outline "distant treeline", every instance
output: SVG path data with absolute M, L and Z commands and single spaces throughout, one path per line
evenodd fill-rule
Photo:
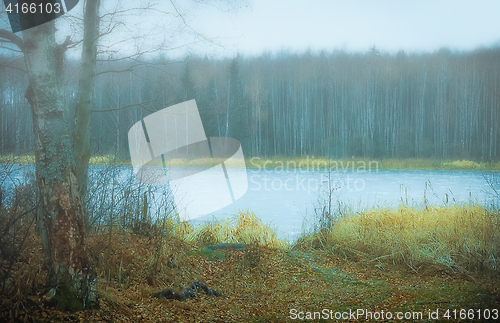
M 265 55 L 249 58 L 239 56 L 233 59 L 190 58 L 183 61 L 172 61 L 162 58 L 145 60 L 103 60 L 99 62 L 94 94 L 94 109 L 108 112 L 94 112 L 92 122 L 93 154 L 115 154 L 128 158 L 127 132 L 133 124 L 154 111 L 185 100 L 196 99 L 207 136 L 227 136 L 240 139 L 246 156 L 289 156 L 310 155 L 330 157 L 419 158 L 498 160 L 500 155 L 500 48 L 490 48 L 458 53 L 443 49 L 434 53 L 420 54 L 381 54 L 374 48 L 366 53 L 354 54 L 342 52 Z M 24 96 L 27 85 L 22 58 L 0 57 L 0 153 L 30 153 L 33 149 L 30 108 Z M 69 119 L 73 115 L 79 69 L 77 61 L 67 61 L 65 78 Z

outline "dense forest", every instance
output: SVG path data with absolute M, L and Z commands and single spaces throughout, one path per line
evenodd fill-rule
M 455 52 L 445 49 L 432 53 L 408 54 L 402 51 L 394 55 L 381 53 L 374 47 L 365 53 L 330 52 L 293 54 L 284 52 L 253 57 L 238 56 L 232 59 L 187 58 L 182 61 L 157 58 L 139 61 L 123 59 L 98 61 L 94 93 L 94 111 L 91 123 L 92 151 L 94 155 L 115 155 L 128 160 L 127 132 L 133 124 L 154 111 L 182 101 L 196 99 L 207 136 L 230 136 L 241 141 L 246 156 L 289 156 L 310 155 L 343 158 L 347 157 L 469 159 L 486 161 L 497 160 L 500 156 L 500 48 L 479 49 L 472 52 Z M 0 64 L 0 154 L 32 154 L 33 140 L 30 108 L 25 96 L 27 81 L 23 59 L 10 56 L 1 56 Z M 75 105 L 79 71 L 77 62 L 70 59 L 64 65 L 66 98 L 70 119 Z

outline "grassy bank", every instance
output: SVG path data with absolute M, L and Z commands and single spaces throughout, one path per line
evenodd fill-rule
M 406 267 L 412 270 L 428 265 L 442 266 L 455 271 L 500 271 L 500 215 L 482 207 L 473 205 L 446 207 L 430 207 L 423 210 L 402 206 L 397 209 L 373 209 L 365 212 L 337 217 L 326 215 L 319 222 L 330 224 L 319 227 L 314 232 L 306 233 L 292 245 L 285 241 L 278 239 L 274 231 L 262 223 L 253 213 L 242 213 L 228 221 L 208 223 L 197 227 L 192 227 L 184 223 L 176 225 L 168 221 L 166 228 L 177 238 L 186 242 L 204 245 L 226 243 L 258 244 L 272 249 L 309 251 L 318 249 L 335 253 L 341 257 L 366 261 L 381 267 L 388 264 Z
M 398 159 L 394 158 L 388 159 L 353 158 L 349 159 L 331 159 L 311 156 L 301 157 L 293 157 L 278 156 L 274 157 L 254 157 L 245 159 L 246 167 L 271 170 L 272 169 L 303 169 L 316 170 L 320 169 L 324 170 L 329 168 L 334 171 L 354 170 L 355 171 L 373 171 L 385 169 L 444 170 L 477 170 L 481 171 L 494 170 L 500 170 L 500 162 L 479 162 L 468 160 L 444 160 L 415 158 L 403 159 Z M 131 165 L 131 161 L 127 159 L 117 159 L 109 155 L 104 155 L 100 156 L 92 156 L 90 160 L 90 164 L 95 165 Z M 18 156 L 8 155 L 0 156 L 0 163 L 32 164 L 35 160 L 34 155 L 24 155 Z M 207 160 L 203 159 L 189 161 L 182 159 L 169 160 L 169 166 L 198 166 L 207 164 Z M 226 166 L 231 167 L 230 161 Z
M 403 207 L 393 210 L 373 210 L 320 222 L 329 223 L 304 236 L 293 245 L 278 239 L 274 231 L 251 213 L 242 213 L 224 222 L 214 222 L 199 226 L 193 226 L 168 219 L 154 224 L 142 223 L 127 230 L 118 228 L 110 231 L 105 227 L 90 234 L 86 243 L 96 270 L 100 309 L 75 313 L 61 312 L 44 301 L 43 290 L 47 277 L 42 265 L 39 237 L 31 227 L 21 255 L 13 267 L 13 282 L 9 283 L 0 303 L 0 318 L 4 321 L 28 320 L 42 322 L 66 321 L 167 322 L 287 322 L 294 313 L 330 310 L 334 313 L 360 309 L 371 312 L 411 313 L 417 321 L 428 316 L 430 311 L 439 310 L 441 320 L 447 310 L 467 308 L 484 309 L 500 308 L 500 291 L 499 265 L 500 249 L 500 232 L 499 215 L 479 207 L 467 205 L 419 210 Z M 183 301 L 153 298 L 155 293 L 166 288 L 181 289 L 195 280 L 202 281 L 223 295 L 219 297 L 203 295 Z M 366 317 L 362 315 L 351 321 L 365 321 Z M 237 243 L 239 248 L 230 248 Z
M 337 218 L 325 215 L 321 222 L 331 224 L 302 237 L 295 245 L 305 250 L 316 249 L 332 250 L 339 255 L 360 259 L 382 267 L 386 264 L 405 266 L 413 270 L 431 264 L 459 271 L 500 270 L 500 215 L 478 206 L 467 205 L 448 207 L 431 207 L 421 210 L 402 206 L 397 209 L 377 209 Z
M 272 169 L 300 169 L 319 170 L 330 169 L 333 171 L 355 170 L 353 171 L 374 171 L 384 169 L 446 170 L 500 170 L 500 162 L 486 162 L 480 163 L 468 160 L 448 160 L 426 159 L 418 159 L 414 158 L 408 159 L 374 159 L 362 158 L 340 159 L 332 159 L 310 156 L 304 157 L 274 157 L 270 158 L 260 157 L 254 157 L 246 160 L 247 167 L 254 168 L 271 170 Z
M 35 164 L 35 155 L 2 155 L 0 158 L 0 163 L 11 164 Z M 92 156 L 90 159 L 90 164 L 93 165 L 131 165 L 130 160 L 118 160 L 112 156 L 104 155 L 99 156 Z

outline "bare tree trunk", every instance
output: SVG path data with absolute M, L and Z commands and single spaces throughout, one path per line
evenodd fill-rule
M 89 285 L 91 271 L 84 238 L 85 232 L 79 191 L 75 174 L 74 159 L 69 132 L 68 121 L 66 117 L 62 87 L 62 68 L 65 45 L 57 45 L 55 39 L 55 23 L 51 22 L 23 31 L 24 47 L 24 55 L 30 83 L 25 95 L 32 107 L 33 129 L 35 140 L 36 174 L 40 200 L 39 225 L 46 265 L 49 273 L 50 292 L 59 308 L 65 310 L 77 310 L 88 306 L 93 298 Z
M 76 175 L 79 185 L 79 189 L 82 197 L 86 193 L 89 161 L 91 153 L 90 150 L 90 122 L 91 114 L 96 61 L 97 43 L 99 36 L 99 23 L 100 19 L 99 12 L 100 0 L 88 0 L 85 2 L 84 23 L 84 33 L 81 58 L 81 68 L 75 118 L 75 123 L 73 140 L 76 169 Z

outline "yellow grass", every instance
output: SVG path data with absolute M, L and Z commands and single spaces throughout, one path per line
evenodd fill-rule
M 35 161 L 35 156 L 33 155 L 4 155 L 0 156 L 0 163 L 13 164 L 33 164 Z
M 467 160 L 443 160 L 418 158 L 398 159 L 394 158 L 382 159 L 372 159 L 364 157 L 360 158 L 356 157 L 354 158 L 330 159 L 322 157 L 308 156 L 295 157 L 277 156 L 272 157 L 254 157 L 246 159 L 246 166 L 250 168 L 256 168 L 269 170 L 276 169 L 296 169 L 323 170 L 328 168 L 334 171 L 352 170 L 357 171 L 375 171 L 379 169 L 410 169 L 433 170 L 500 170 L 500 162 L 483 163 Z
M 345 255 L 357 255 L 368 260 L 378 262 L 390 261 L 395 264 L 405 264 L 412 268 L 421 264 L 430 263 L 444 265 L 451 268 L 498 270 L 500 265 L 500 216 L 478 206 L 467 205 L 450 207 L 435 207 L 422 210 L 404 207 L 393 210 L 381 209 L 376 209 L 350 216 L 346 216 L 341 219 L 325 232 L 305 236 L 298 242 L 299 244 L 332 249 Z
M 113 156 L 107 155 L 102 155 L 98 156 L 91 156 L 89 162 L 92 165 L 113 165 L 122 164 L 122 162 L 118 162 Z
M 266 225 L 254 214 L 250 212 L 241 212 L 227 221 L 207 223 L 196 227 L 192 226 L 185 222 L 181 222 L 175 223 L 168 219 L 166 223 L 169 231 L 176 237 L 187 242 L 200 243 L 206 245 L 224 243 L 236 243 L 247 244 L 256 243 L 270 248 L 281 249 L 289 248 L 289 243 L 285 240 L 278 239 L 273 229 Z
M 211 158 L 186 159 L 180 158 L 173 158 L 175 159 L 170 159 L 165 161 L 167 167 L 188 166 L 194 166 L 196 167 L 201 166 L 201 167 L 205 166 L 212 165 L 212 161 Z
M 339 159 L 314 156 L 301 156 L 297 157 L 276 156 L 272 157 L 258 157 L 246 158 L 244 162 L 248 168 L 283 169 L 305 169 L 314 170 L 330 168 L 334 171 L 352 170 L 359 171 L 359 170 L 374 171 L 378 169 L 411 169 L 434 170 L 500 170 L 500 162 L 478 162 L 467 160 L 443 160 L 424 158 L 418 158 L 398 159 L 394 158 L 382 159 L 372 159 L 364 157 L 346 158 Z M 167 160 L 167 166 L 205 166 L 213 164 L 212 159 L 203 158 L 190 160 L 179 158 Z M 131 160 L 117 160 L 113 155 L 102 155 L 90 157 L 90 164 L 95 165 L 131 165 Z M 32 155 L 4 155 L 0 157 L 0 163 L 33 164 L 36 158 Z M 243 164 L 242 160 L 229 158 L 224 161 L 225 167 L 239 167 Z

